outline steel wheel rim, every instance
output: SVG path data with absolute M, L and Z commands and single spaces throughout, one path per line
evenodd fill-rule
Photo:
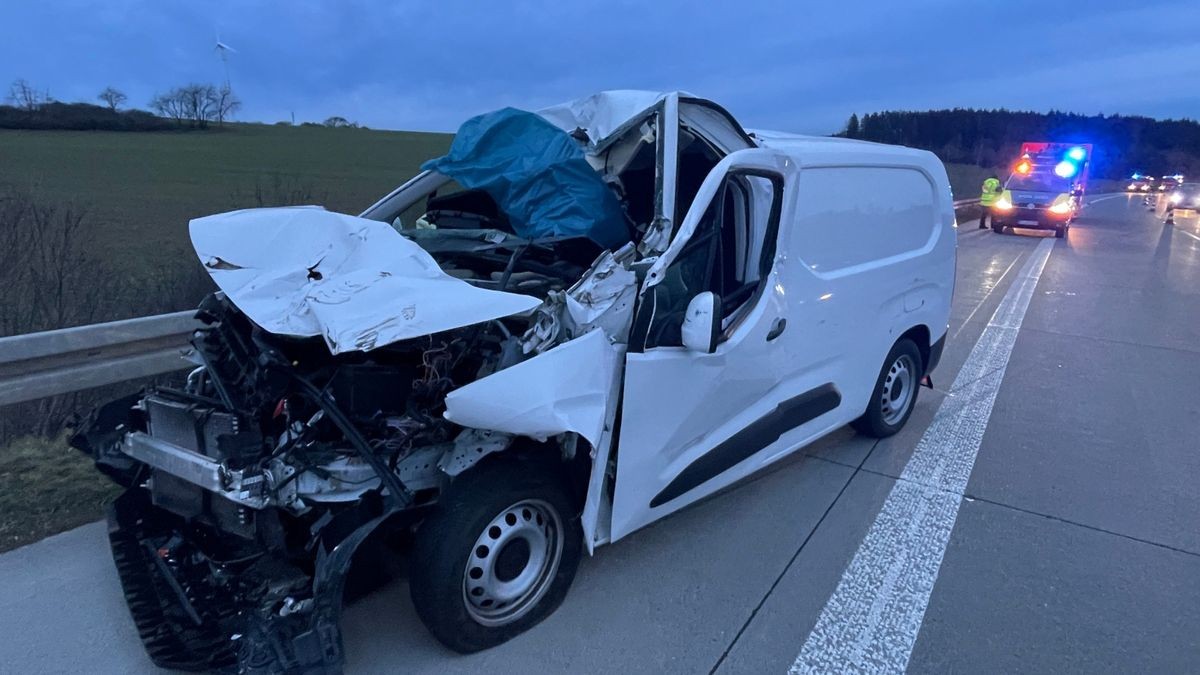
M 561 517 L 551 505 L 541 500 L 523 500 L 501 511 L 481 532 L 470 552 L 464 571 L 462 591 L 465 609 L 473 620 L 484 626 L 502 626 L 518 620 L 535 607 L 549 589 L 558 570 L 563 549 Z
M 890 426 L 897 424 L 905 415 L 910 407 L 915 394 L 916 377 L 915 372 L 915 364 L 909 355 L 903 353 L 892 363 L 887 372 L 881 394 L 881 410 L 883 421 Z

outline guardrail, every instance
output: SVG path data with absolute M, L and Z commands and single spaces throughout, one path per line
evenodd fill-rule
M 198 324 L 194 318 L 195 310 L 172 313 L 0 338 L 0 406 L 181 370 L 192 365 L 182 357 L 188 347 L 188 340 Z
M 197 327 L 193 310 L 0 338 L 0 406 L 8 405 L 115 383 L 173 372 L 189 367 L 192 363 L 183 358 L 191 334 Z M 954 201 L 955 209 L 977 204 L 979 198 Z

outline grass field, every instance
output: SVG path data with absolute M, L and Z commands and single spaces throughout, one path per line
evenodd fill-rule
M 62 435 L 54 438 L 22 437 L 0 450 L 0 553 L 101 518 L 104 506 L 119 493 L 120 488 L 97 471 L 90 460 L 66 445 L 66 436 Z
M 194 264 L 186 228 L 190 218 L 256 205 L 256 190 L 285 191 L 308 196 L 332 210 L 357 213 L 417 172 L 420 161 L 445 153 L 451 137 L 445 134 L 237 124 L 205 132 L 0 131 L 0 183 L 33 190 L 40 198 L 70 202 L 88 210 L 91 239 L 99 255 L 119 269 L 148 263 Z

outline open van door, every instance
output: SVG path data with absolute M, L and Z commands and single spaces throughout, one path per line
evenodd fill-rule
M 788 296 L 779 276 L 785 258 L 776 254 L 780 225 L 794 209 L 786 186 L 795 178 L 795 164 L 770 149 L 747 149 L 725 156 L 705 179 L 669 247 L 646 273 L 626 360 L 611 528 L 612 541 L 738 480 L 812 435 L 809 423 L 837 407 L 841 399 L 834 385 L 800 390 L 808 359 L 788 333 Z

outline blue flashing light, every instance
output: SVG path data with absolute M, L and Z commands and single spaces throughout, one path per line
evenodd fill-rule
M 1086 152 L 1084 148 L 1080 147 L 1072 147 L 1067 153 L 1067 158 L 1076 162 L 1082 162 L 1086 157 Z
M 1141 178 L 1142 177 L 1140 173 L 1136 173 L 1136 172 L 1132 175 L 1132 179 L 1136 180 Z
M 1064 160 L 1056 165 L 1054 171 L 1057 176 L 1064 178 L 1069 178 L 1075 175 L 1078 171 L 1078 166 L 1072 162 Z

